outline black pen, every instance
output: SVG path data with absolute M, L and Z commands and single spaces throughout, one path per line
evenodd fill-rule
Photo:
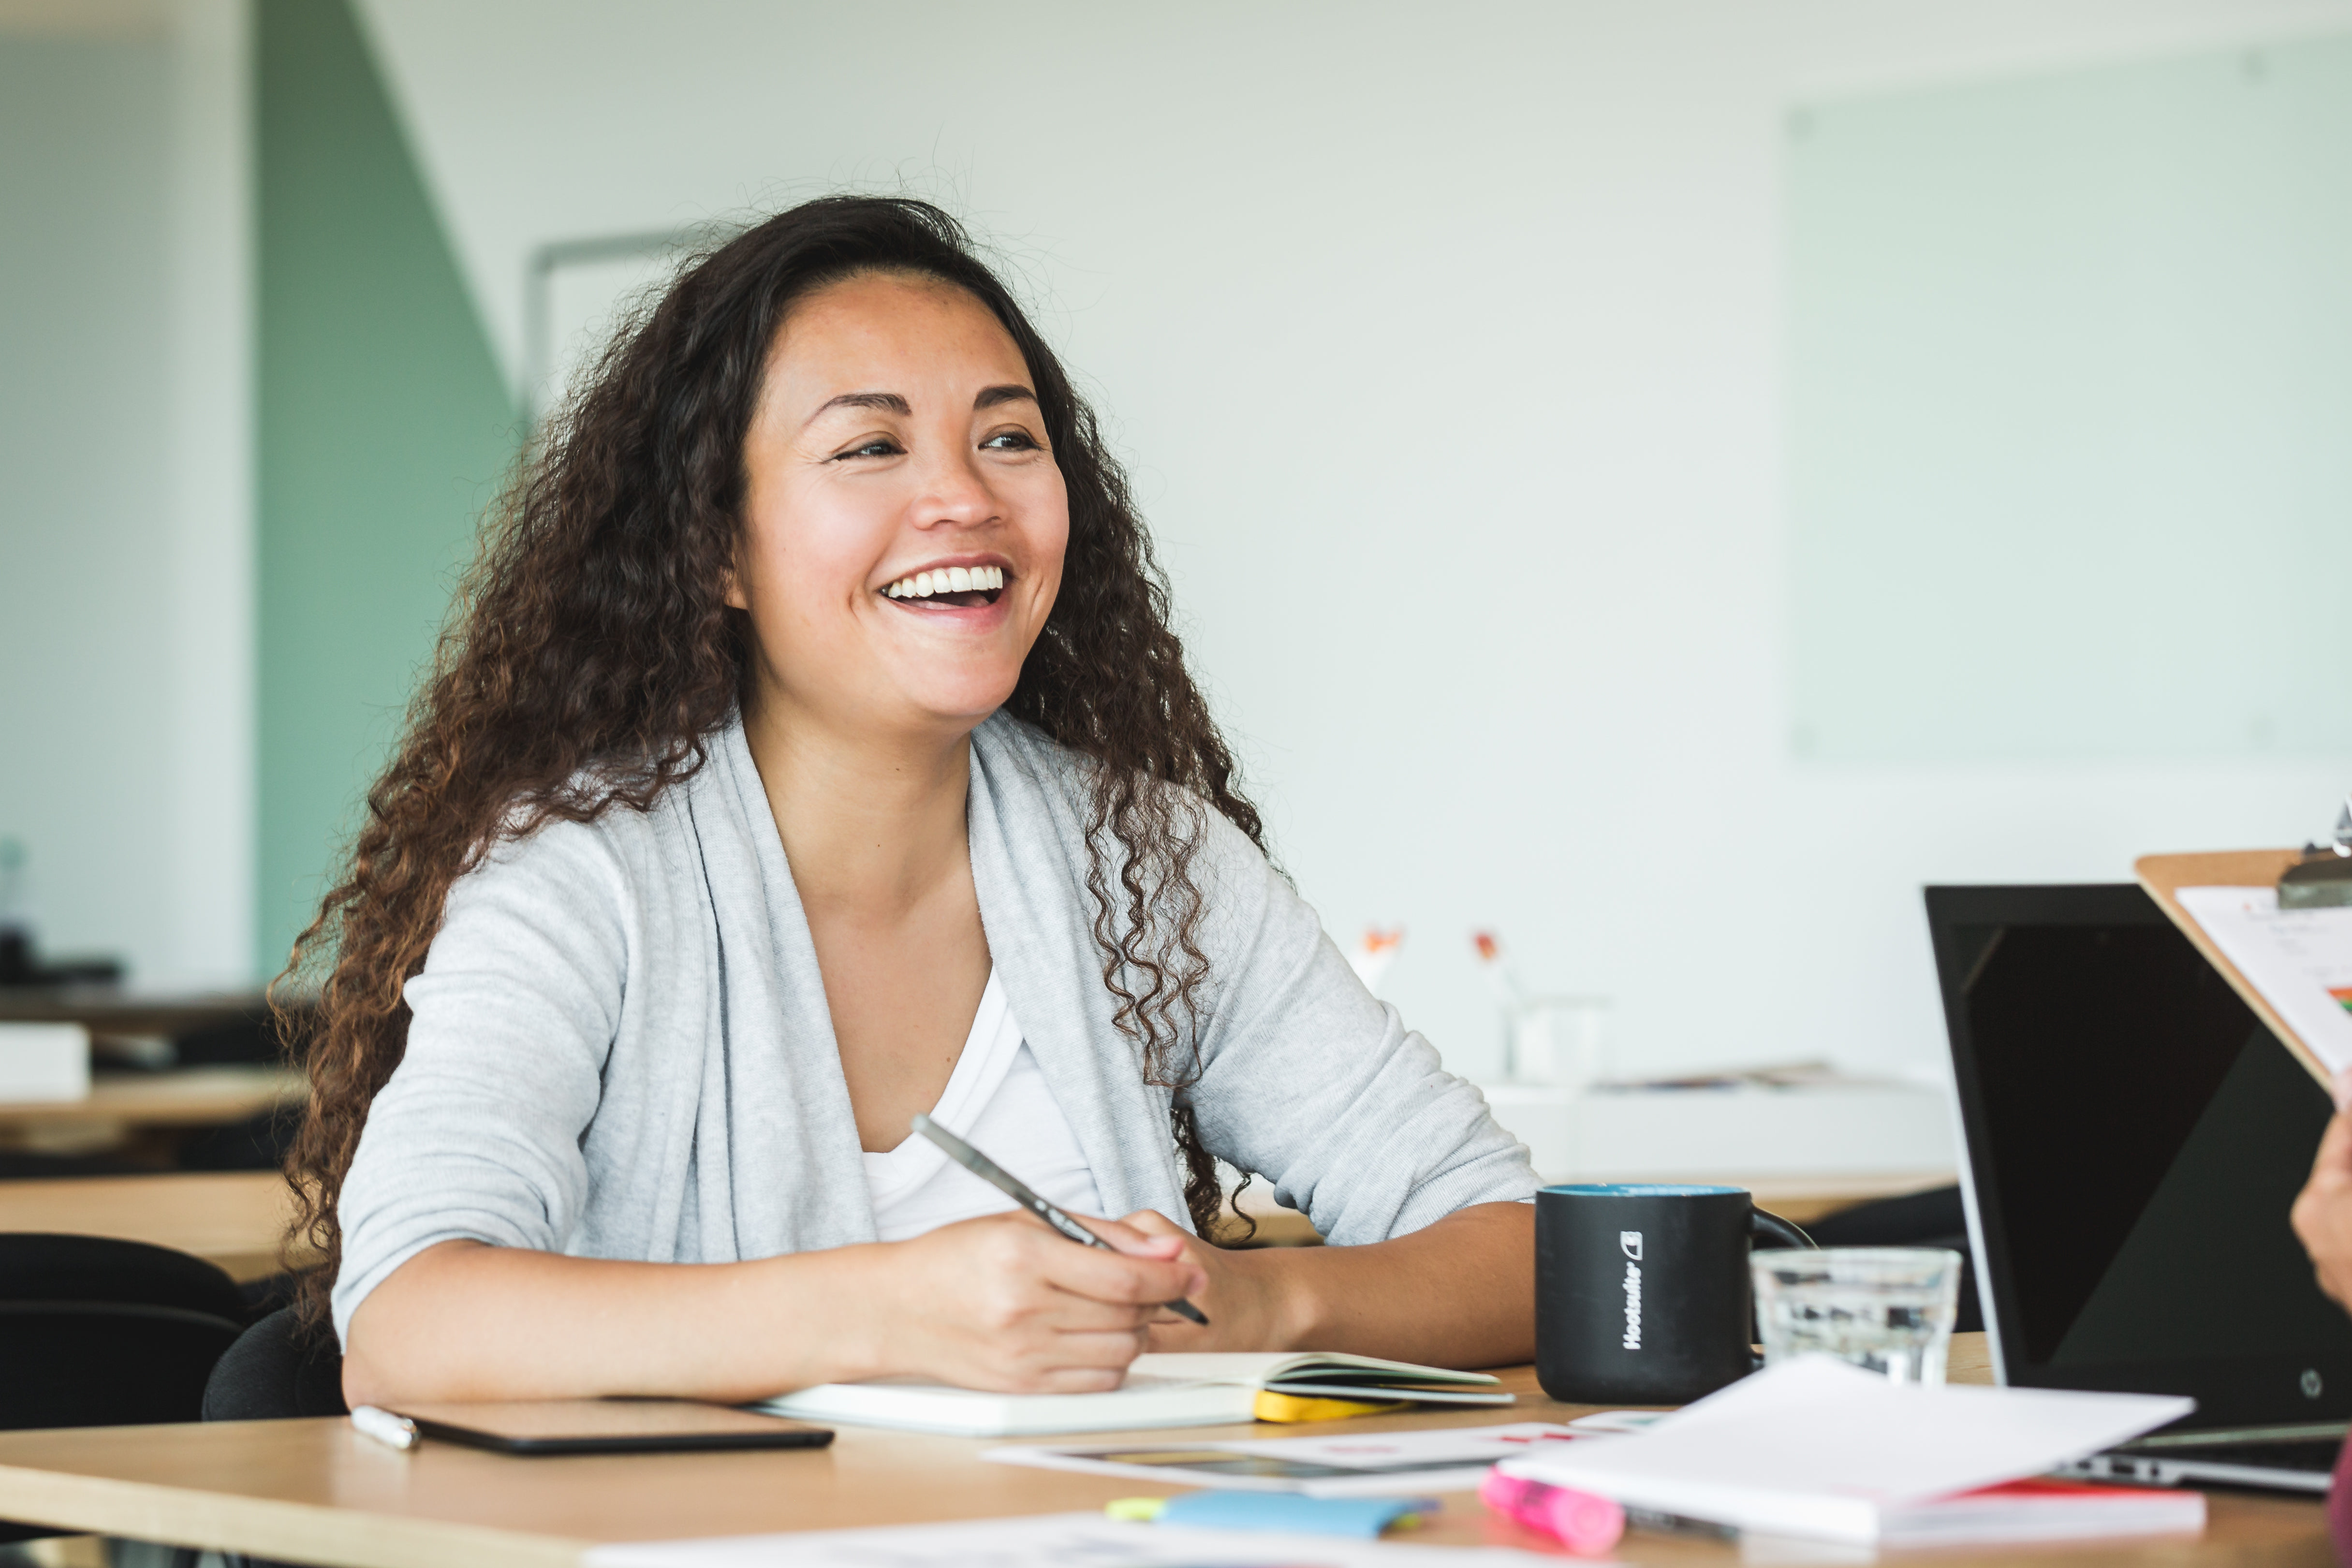
M 991 1184 L 1070 1240 L 1105 1250 L 1119 1250 L 1025 1186 L 982 1154 L 923 1114 L 918 1113 L 911 1119 L 912 1131 L 929 1139 L 957 1163 Z M 1207 1326 L 1209 1320 L 1188 1301 L 1181 1299 L 1162 1303 L 1169 1310 L 1199 1325 Z

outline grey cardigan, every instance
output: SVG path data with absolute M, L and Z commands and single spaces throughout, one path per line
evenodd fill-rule
M 404 990 L 412 1014 L 404 1058 L 372 1106 L 340 1203 L 344 1253 L 332 1302 L 339 1334 L 366 1294 L 420 1249 L 452 1239 L 611 1259 L 718 1263 L 865 1242 L 875 1237 L 858 1139 L 811 937 L 740 724 L 715 735 L 708 765 L 641 813 L 615 808 L 591 824 L 556 823 L 499 848 L 454 886 L 423 970 Z M 1435 1051 L 1359 982 L 1309 910 L 1238 830 L 1206 810 L 1193 873 L 1206 897 L 1199 943 L 1209 960 L 1201 1077 L 1190 1093 L 1204 1144 L 1234 1166 L 1262 1174 L 1334 1244 L 1375 1241 L 1414 1230 L 1467 1204 L 1528 1198 L 1538 1186 L 1525 1149 L 1495 1124 L 1477 1089 L 1444 1071 Z M 1108 1214 L 1150 1207 L 1187 1224 L 1165 1089 L 1147 1087 L 1103 982 L 1086 888 L 1086 764 L 1029 727 L 1000 714 L 972 735 L 968 821 L 973 878 L 991 955 L 1028 1044 L 1085 1154 Z

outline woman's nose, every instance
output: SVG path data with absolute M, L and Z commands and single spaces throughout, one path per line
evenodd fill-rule
M 923 485 L 915 507 L 917 526 L 966 525 L 988 522 L 999 514 L 998 501 L 974 455 L 959 450 L 942 454 L 923 468 Z

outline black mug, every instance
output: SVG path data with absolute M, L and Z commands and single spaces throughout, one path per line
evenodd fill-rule
M 1538 1378 L 1546 1394 L 1565 1403 L 1680 1406 L 1747 1375 L 1754 1367 L 1748 1251 L 1755 1239 L 1799 1249 L 1814 1245 L 1797 1226 L 1753 1207 L 1750 1193 L 1738 1187 L 1648 1184 L 1558 1185 L 1541 1189 L 1537 1197 Z

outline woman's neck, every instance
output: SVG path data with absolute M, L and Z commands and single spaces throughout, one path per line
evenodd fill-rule
M 803 905 L 855 912 L 868 919 L 908 911 L 939 891 L 942 879 L 970 879 L 966 810 L 969 784 L 969 735 L 846 735 L 770 699 L 745 715 L 746 736 Z

